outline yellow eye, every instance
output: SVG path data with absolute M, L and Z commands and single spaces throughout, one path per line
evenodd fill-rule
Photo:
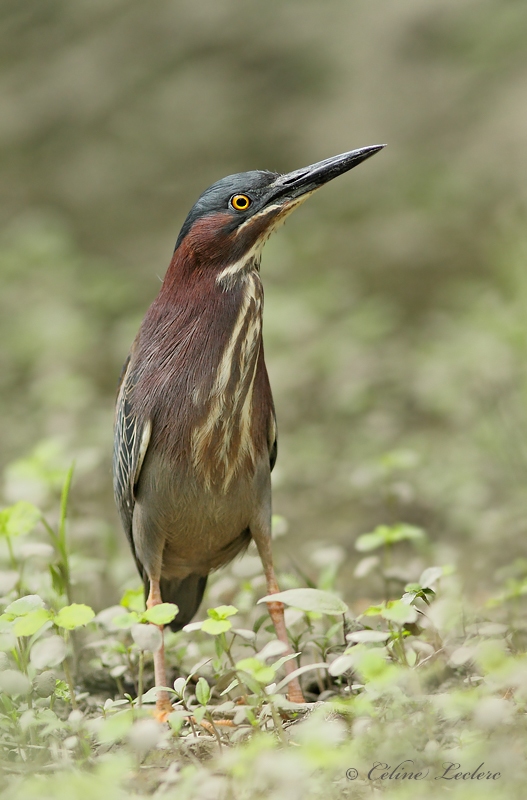
M 236 194 L 231 198 L 230 202 L 233 208 L 237 210 L 244 211 L 249 207 L 251 203 L 251 199 L 247 195 L 241 194 Z

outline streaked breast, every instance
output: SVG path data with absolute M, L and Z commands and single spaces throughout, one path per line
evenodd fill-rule
M 244 276 L 240 298 L 239 310 L 229 337 L 219 360 L 215 376 L 207 398 L 203 398 L 205 411 L 191 433 L 191 450 L 193 465 L 197 473 L 202 476 L 207 487 L 217 487 L 225 493 L 240 470 L 251 470 L 255 466 L 256 456 L 252 433 L 253 390 L 261 342 L 263 302 L 263 291 L 258 273 L 252 271 Z M 198 404 L 202 398 L 196 395 L 194 399 Z

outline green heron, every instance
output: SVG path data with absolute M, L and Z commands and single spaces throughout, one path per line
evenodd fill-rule
M 381 150 L 382 144 L 350 151 L 284 175 L 268 171 L 253 171 L 227 176 L 210 187 L 197 200 L 183 224 L 161 290 L 147 312 L 122 371 L 116 410 L 114 462 L 114 488 L 117 505 L 145 590 L 148 608 L 165 601 L 177 604 L 179 611 L 170 628 L 178 631 L 190 621 L 201 603 L 209 572 L 231 561 L 254 540 L 264 567 L 268 595 L 278 592 L 271 550 L 271 474 L 277 455 L 275 410 L 264 359 L 262 336 L 263 291 L 259 273 L 261 250 L 268 236 L 290 213 L 318 188 Z M 267 605 L 279 639 L 290 649 L 281 602 L 271 602 Z M 155 685 L 167 686 L 163 646 L 154 656 Z M 304 702 L 298 679 L 289 681 L 289 700 Z M 168 708 L 168 693 L 157 693 L 157 709 Z M 285 663 L 290 673 L 295 669 L 291 661 Z

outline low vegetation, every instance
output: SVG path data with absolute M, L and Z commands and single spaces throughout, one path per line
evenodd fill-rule
M 305 708 L 287 702 L 283 646 L 277 641 L 262 601 L 263 583 L 258 558 L 251 553 L 213 581 L 208 598 L 216 603 L 180 633 L 165 632 L 174 712 L 162 723 L 154 715 L 152 653 L 160 644 L 159 625 L 171 621 L 178 609 L 168 603 L 145 612 L 142 589 L 126 589 L 119 605 L 97 611 L 75 600 L 76 571 L 84 566 L 68 546 L 67 513 L 72 474 L 36 465 L 35 454 L 25 462 L 25 474 L 36 473 L 50 498 L 61 476 L 64 484 L 58 513 L 50 518 L 29 502 L 19 501 L 1 511 L 0 722 L 4 797 L 16 799 L 130 797 L 152 794 L 169 798 L 368 797 L 386 789 L 401 797 L 422 797 L 424 779 L 428 796 L 435 796 L 456 785 L 456 796 L 471 798 L 521 786 L 525 776 L 520 758 L 526 734 L 527 668 L 525 628 L 517 613 L 527 590 L 527 565 L 519 562 L 500 593 L 478 609 L 469 602 L 451 565 L 429 563 L 417 582 L 407 583 L 402 594 L 393 594 L 394 557 L 400 574 L 414 555 L 433 552 L 424 531 L 412 525 L 381 526 L 358 537 L 356 580 L 366 582 L 375 572 L 385 588 L 384 596 L 362 604 L 361 613 L 352 613 L 334 589 L 343 554 L 335 545 L 317 550 L 318 580 L 310 586 L 300 575 L 281 575 L 288 627 L 307 701 Z

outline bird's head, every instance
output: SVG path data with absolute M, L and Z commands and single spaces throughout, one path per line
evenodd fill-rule
M 177 240 L 175 254 L 189 260 L 202 269 L 214 270 L 219 281 L 226 280 L 230 282 L 258 264 L 262 247 L 271 232 L 299 205 L 324 184 L 353 168 L 382 149 L 385 145 L 374 145 L 344 153 L 283 175 L 268 171 L 253 171 L 227 176 L 209 187 L 199 198 L 189 213 Z

